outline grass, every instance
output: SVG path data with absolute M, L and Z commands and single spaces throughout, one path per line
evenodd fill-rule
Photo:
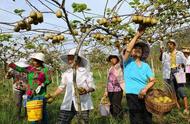
M 125 111 L 124 117 L 122 120 L 117 120 L 111 117 L 101 117 L 99 113 L 99 106 L 100 100 L 104 92 L 104 90 L 106 82 L 106 73 L 107 71 L 98 70 L 94 70 L 94 77 L 96 85 L 96 90 L 93 94 L 92 92 L 92 97 L 94 105 L 94 109 L 90 114 L 90 124 L 129 124 L 129 119 L 127 111 L 126 112 L 127 105 L 125 97 L 124 96 L 122 102 L 123 108 L 124 113 Z M 15 108 L 12 90 L 12 85 L 10 80 L 1 80 L 0 83 L 0 124 L 25 124 L 29 123 L 25 120 L 17 121 L 15 117 Z M 186 124 L 190 123 L 190 116 L 188 116 L 184 117 L 183 115 L 179 114 L 179 110 L 173 108 L 172 112 L 163 117 L 161 117 L 153 116 L 153 118 L 154 124 Z M 65 94 L 61 94 L 52 104 L 48 104 L 47 109 L 48 107 L 48 111 L 49 123 L 51 124 L 55 124 L 60 110 L 60 106 L 62 102 L 64 95 Z M 57 83 L 53 82 L 48 88 L 48 93 L 52 93 L 57 87 Z M 156 75 L 158 82 L 156 85 L 156 87 L 161 87 L 162 83 L 158 83 L 161 82 L 161 75 L 159 72 L 160 75 Z M 190 92 L 189 88 L 185 88 L 186 92 L 190 97 Z M 77 120 L 75 117 L 72 122 L 73 124 L 77 124 Z M 189 102 L 190 104 L 190 100 L 189 98 Z

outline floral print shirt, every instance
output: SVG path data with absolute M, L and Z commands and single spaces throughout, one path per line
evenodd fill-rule
M 121 86 L 119 85 L 123 83 L 124 83 L 123 74 L 120 63 L 116 64 L 116 65 L 111 67 L 108 72 L 108 78 L 107 91 L 110 92 L 118 92 L 122 90 Z
M 39 68 L 36 68 L 32 66 L 29 66 L 25 68 L 16 66 L 14 63 L 10 63 L 12 64 L 9 64 L 9 68 L 10 67 L 19 72 L 23 72 L 27 73 L 28 82 L 26 94 L 29 96 L 40 96 L 40 95 L 44 96 L 46 93 L 46 86 L 50 84 L 51 82 L 50 72 L 47 67 L 41 68 L 43 67 Z M 39 93 L 37 95 L 35 92 L 36 88 L 41 85 L 43 84 L 44 85 L 41 89 Z
M 9 72 L 8 70 L 7 77 L 8 78 L 10 78 L 8 79 L 13 78 L 13 90 L 25 91 L 26 90 L 27 82 L 27 77 L 26 73 L 20 72 L 18 72 L 14 70 L 10 70 Z

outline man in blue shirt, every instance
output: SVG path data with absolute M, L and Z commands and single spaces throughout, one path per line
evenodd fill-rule
M 154 76 L 153 71 L 152 73 L 150 66 L 144 61 L 147 59 L 150 50 L 148 45 L 146 43 L 142 42 L 137 43 L 137 41 L 144 32 L 145 28 L 141 27 L 140 27 L 135 35 L 131 41 L 128 45 L 124 53 L 123 57 L 124 65 L 124 71 L 125 89 L 126 95 L 128 107 L 129 107 L 129 111 L 130 123 L 133 124 L 152 124 L 152 114 L 147 111 L 145 106 L 144 97 L 146 94 L 149 88 L 151 88 L 154 84 L 155 83 Z

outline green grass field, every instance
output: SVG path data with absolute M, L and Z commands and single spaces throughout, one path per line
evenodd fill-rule
M 90 124 L 129 124 L 129 119 L 127 111 L 127 105 L 125 97 L 124 96 L 122 102 L 123 106 L 123 111 L 125 112 L 123 120 L 116 120 L 110 116 L 111 117 L 101 117 L 99 113 L 99 106 L 100 100 L 103 94 L 106 82 L 106 71 L 104 71 L 104 73 L 100 71 L 94 70 L 94 77 L 96 85 L 96 90 L 92 95 L 94 106 L 95 109 L 90 113 Z M 0 124 L 25 124 L 29 123 L 25 120 L 19 121 L 16 120 L 15 115 L 15 108 L 12 95 L 12 87 L 11 80 L 1 80 L 0 83 Z M 153 118 L 154 124 L 186 124 L 190 123 L 190 116 L 184 116 L 180 113 L 183 109 L 181 110 L 173 109 L 172 112 L 167 115 L 163 117 L 158 117 L 154 115 Z M 61 94 L 52 104 L 48 104 L 47 108 L 48 108 L 49 119 L 49 123 L 51 124 L 55 124 L 59 113 L 59 110 L 64 94 Z M 49 87 L 48 89 L 48 93 L 52 93 L 56 88 L 58 84 L 54 81 Z M 188 96 L 190 96 L 190 88 L 186 88 L 186 93 L 187 91 Z M 161 81 L 161 75 L 157 75 L 157 79 Z M 155 87 L 161 87 L 161 83 L 157 83 Z M 73 124 L 77 123 L 76 117 L 72 122 Z M 190 99 L 189 102 L 190 104 Z

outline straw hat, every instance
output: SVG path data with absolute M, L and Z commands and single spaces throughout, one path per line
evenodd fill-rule
M 43 62 L 45 61 L 45 55 L 42 53 L 33 53 L 30 58 L 36 59 Z
M 188 49 L 183 49 L 182 52 L 186 53 L 190 53 L 190 50 Z
M 134 47 L 138 46 L 142 48 L 142 60 L 146 60 L 148 57 L 150 53 L 150 48 L 148 44 L 144 42 L 139 42 L 135 44 Z
M 24 68 L 29 66 L 29 64 L 28 64 L 26 59 L 22 58 L 19 58 L 21 59 L 17 62 L 15 62 L 16 65 L 20 67 L 24 67 Z
M 59 58 L 63 59 L 61 60 L 68 64 L 68 55 L 75 55 L 76 49 L 77 48 L 74 48 L 70 50 L 67 54 L 63 55 Z M 87 67 L 88 63 L 88 61 L 83 55 L 81 51 L 79 51 L 78 55 L 81 59 L 81 61 L 80 66 L 85 67 Z
M 175 40 L 173 39 L 168 39 L 170 40 L 166 42 L 169 43 L 173 43 L 176 47 L 177 45 L 177 44 Z

